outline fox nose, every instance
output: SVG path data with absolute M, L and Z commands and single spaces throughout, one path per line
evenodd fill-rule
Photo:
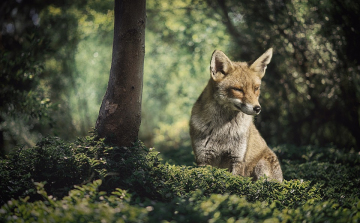
M 258 115 L 260 113 L 261 109 L 262 108 L 258 105 L 257 105 L 253 107 L 253 109 Z

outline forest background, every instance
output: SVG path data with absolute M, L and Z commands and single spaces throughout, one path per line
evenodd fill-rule
M 270 145 L 284 144 L 325 146 L 329 144 L 345 150 L 360 151 L 360 25 L 359 21 L 360 3 L 348 0 L 342 1 L 335 0 L 249 1 L 147 0 L 146 46 L 142 108 L 142 121 L 139 138 L 149 147 L 155 147 L 166 155 L 175 150 L 190 154 L 191 148 L 188 127 L 191 107 L 205 86 L 209 77 L 209 60 L 214 49 L 221 49 L 233 60 L 245 61 L 257 58 L 268 48 L 274 47 L 274 55 L 263 81 L 260 100 L 263 112 L 254 120 L 262 135 Z M 2 155 L 8 153 L 15 145 L 34 146 L 43 136 L 54 135 L 66 140 L 72 140 L 77 137 L 88 135 L 94 126 L 108 81 L 111 62 L 113 31 L 113 1 L 93 0 L 69 1 L 57 1 L 17 0 L 0 2 L 0 22 L 1 26 L 0 43 L 0 146 Z M 194 160 L 185 160 L 183 164 L 190 163 Z

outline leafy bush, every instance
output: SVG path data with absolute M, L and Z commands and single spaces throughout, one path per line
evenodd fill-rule
M 319 148 L 311 146 L 303 147 L 294 147 L 288 145 L 274 148 L 277 153 L 284 164 L 283 170 L 284 174 L 287 179 L 301 179 L 311 181 L 310 185 L 317 185 L 321 190 L 322 196 L 324 200 L 330 199 L 334 199 L 341 205 L 350 208 L 353 206 L 352 199 L 360 197 L 360 154 L 353 151 L 347 153 L 331 147 L 325 148 Z
M 264 179 L 259 181 L 253 182 L 248 178 L 234 176 L 225 170 L 211 167 L 201 167 L 174 165 L 162 162 L 158 151 L 144 147 L 140 141 L 131 148 L 121 148 L 109 146 L 95 136 L 89 136 L 68 144 L 57 138 L 46 138 L 31 149 L 20 149 L 0 162 L 1 213 L 5 221 L 16 221 L 20 219 L 27 221 L 56 221 L 60 219 L 69 222 L 119 222 L 123 221 L 130 222 L 158 222 L 162 220 L 180 222 L 188 221 L 203 222 L 233 222 L 237 220 L 254 221 L 311 221 L 315 222 L 332 221 L 358 221 L 360 204 L 359 155 L 353 152 L 348 154 L 334 148 L 328 148 L 281 146 L 274 148 L 282 163 L 285 181 L 281 184 Z
M 307 201 L 303 206 L 296 209 L 279 209 L 279 204 L 276 202 L 270 203 L 257 201 L 253 203 L 249 202 L 244 198 L 235 195 L 223 194 L 213 194 L 209 197 L 204 195 L 200 190 L 195 191 L 190 197 L 185 199 L 177 198 L 168 203 L 152 201 L 148 200 L 142 203 L 135 204 L 131 204 L 130 196 L 125 190 L 117 189 L 108 197 L 105 192 L 99 192 L 98 188 L 101 183 L 101 179 L 89 184 L 75 189 L 69 192 L 69 196 L 64 197 L 62 200 L 57 200 L 53 197 L 47 195 L 41 183 L 37 183 L 37 192 L 42 195 L 43 201 L 38 201 L 31 203 L 27 202 L 29 197 L 22 199 L 9 201 L 0 210 L 2 216 L 1 220 L 9 222 L 18 222 L 21 218 L 25 222 L 114 222 L 229 222 L 234 222 L 238 220 L 249 222 L 257 221 L 278 222 L 308 221 L 311 222 L 357 222 L 360 218 L 360 201 L 350 209 L 342 208 L 338 208 L 336 203 L 327 201 L 316 203 L 312 200 Z
M 48 196 L 43 187 L 43 184 L 37 182 L 37 192 L 42 195 L 43 201 L 38 201 L 31 203 L 27 202 L 29 197 L 18 200 L 12 200 L 10 201 L 0 209 L 3 215 L 2 220 L 10 222 L 16 222 L 22 218 L 27 222 L 37 222 L 41 220 L 43 222 L 49 221 L 54 222 L 123 222 L 137 222 L 141 219 L 145 220 L 146 214 L 146 210 L 139 207 L 134 207 L 129 204 L 129 195 L 120 189 L 115 190 L 112 196 L 106 196 L 104 192 L 98 192 L 97 189 L 101 182 L 101 179 L 93 182 L 94 183 L 79 187 L 69 192 L 69 195 L 60 200 L 56 200 L 53 196 Z

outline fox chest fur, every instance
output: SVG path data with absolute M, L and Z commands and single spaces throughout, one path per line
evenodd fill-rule
M 253 116 L 259 114 L 261 110 L 258 100 L 260 93 L 261 80 L 265 72 L 266 66 L 270 61 L 272 54 L 271 48 L 253 63 L 237 62 L 232 62 L 225 54 L 220 51 L 215 51 L 211 59 L 210 66 L 211 77 L 207 85 L 194 105 L 192 110 L 190 124 L 190 134 L 196 161 L 199 166 L 210 165 L 221 168 L 226 168 L 235 175 L 248 176 L 256 180 L 264 176 L 281 182 L 283 180 L 281 168 L 278 159 L 268 146 L 257 130 L 253 122 Z
M 231 169 L 231 161 L 234 160 L 245 161 L 245 157 L 247 148 L 249 130 L 249 126 L 252 124 L 252 120 L 251 116 L 247 116 L 243 113 L 229 111 L 218 109 L 218 105 L 214 104 L 205 106 L 198 109 L 202 111 L 197 113 L 195 107 L 191 122 L 191 126 L 190 131 L 192 136 L 196 138 L 193 142 L 193 147 L 196 148 L 195 155 L 199 160 L 206 159 L 207 164 L 218 167 Z

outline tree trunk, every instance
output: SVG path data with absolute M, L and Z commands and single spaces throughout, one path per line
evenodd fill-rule
M 137 140 L 141 119 L 141 106 L 145 44 L 146 0 L 115 0 L 115 16 L 112 61 L 108 86 L 100 108 L 99 114 L 95 127 L 100 137 L 105 138 L 109 142 L 118 146 L 130 146 Z

